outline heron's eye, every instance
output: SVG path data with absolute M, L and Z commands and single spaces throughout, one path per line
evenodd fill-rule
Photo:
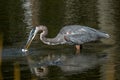
M 30 35 L 32 35 L 35 31 L 36 28 L 35 27 L 30 31 Z

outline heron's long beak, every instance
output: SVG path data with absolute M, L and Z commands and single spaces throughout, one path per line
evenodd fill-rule
M 25 49 L 27 50 L 29 47 L 32 41 L 36 35 L 37 33 L 36 28 L 33 28 L 30 32 L 27 42 L 24 48 Z

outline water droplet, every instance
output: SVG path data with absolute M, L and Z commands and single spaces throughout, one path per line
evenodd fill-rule
M 22 49 L 22 52 L 27 52 L 29 50 L 25 49 Z

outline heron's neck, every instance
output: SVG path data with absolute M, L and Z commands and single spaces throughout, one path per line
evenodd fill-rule
M 58 37 L 52 38 L 46 38 L 46 36 L 48 32 L 47 30 L 45 31 L 44 31 L 40 34 L 40 38 L 43 43 L 50 45 L 55 45 L 60 44 Z

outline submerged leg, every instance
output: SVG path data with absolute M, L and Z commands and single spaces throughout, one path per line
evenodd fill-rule
M 75 45 L 76 49 L 76 53 L 80 53 L 81 46 L 79 45 Z

